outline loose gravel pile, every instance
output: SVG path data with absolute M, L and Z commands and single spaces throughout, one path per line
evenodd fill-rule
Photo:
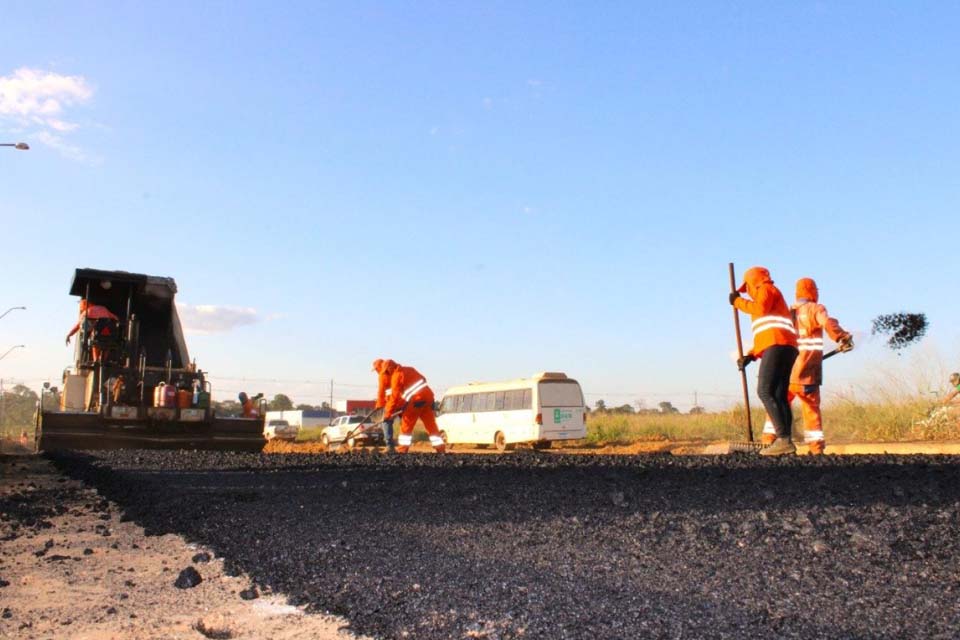
M 94 485 L 152 533 L 178 533 L 214 549 L 265 588 L 288 594 L 294 602 L 347 616 L 355 630 L 383 638 L 955 638 L 960 622 L 960 459 L 948 457 L 828 457 L 763 460 L 747 454 L 728 457 L 574 456 L 521 452 L 507 456 L 471 455 L 269 455 L 204 452 L 117 451 L 56 456 L 60 468 Z

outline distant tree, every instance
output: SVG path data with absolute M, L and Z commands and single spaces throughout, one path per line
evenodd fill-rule
M 329 402 L 325 401 L 324 400 L 321 404 L 320 408 L 323 409 L 329 409 L 331 408 Z
M 646 402 L 642 399 L 637 399 L 633 402 L 636 407 L 637 413 L 645 413 L 647 409 Z
M 635 412 L 634 407 L 630 404 L 625 404 L 620 406 L 613 409 L 613 413 L 624 414 L 634 414 Z
M 607 408 L 604 400 L 602 399 L 598 399 L 595 404 L 595 410 L 599 412 L 603 412 L 607 410 Z
M 690 409 L 689 414 L 694 415 L 698 415 L 706 413 L 704 407 L 698 406 L 694 406 Z
M 293 401 L 286 395 L 281 393 L 274 396 L 273 400 L 268 403 L 268 410 L 275 411 L 292 410 L 294 406 Z
M 661 413 L 668 414 L 679 413 L 679 410 L 673 406 L 671 402 L 667 401 L 663 401 L 658 404 Z
M 307 411 L 311 411 L 315 409 L 316 408 L 312 405 L 308 404 L 297 404 L 295 408 L 297 410 Z
M 5 391 L 0 399 L 2 406 L 2 421 L 0 427 L 27 427 L 34 424 L 35 420 L 36 405 L 39 399 L 37 393 L 22 384 L 18 384 Z

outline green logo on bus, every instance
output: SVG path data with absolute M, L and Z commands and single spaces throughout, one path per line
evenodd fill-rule
M 572 411 L 568 410 L 563 410 L 558 408 L 554 410 L 554 423 L 559 424 L 564 421 L 572 418 Z

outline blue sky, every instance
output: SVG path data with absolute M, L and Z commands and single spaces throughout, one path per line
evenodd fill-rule
M 0 142 L 28 141 L 30 152 L 0 149 L 4 283 L 0 306 L 28 305 L 0 321 L 0 345 L 27 343 L 0 363 L 0 377 L 31 382 L 57 378 L 71 356 L 62 338 L 75 319 L 76 301 L 66 295 L 74 267 L 85 266 L 173 276 L 183 305 L 212 305 L 204 334 L 189 336 L 190 353 L 219 379 L 220 396 L 286 390 L 298 401 L 320 402 L 333 377 L 335 398 L 369 394 L 371 359 L 387 355 L 420 368 L 436 387 L 561 369 L 581 380 L 590 401 L 690 404 L 695 390 L 709 407 L 727 406 L 738 398 L 726 264 L 767 266 L 790 298 L 796 277 L 817 278 L 824 302 L 845 326 L 862 332 L 880 312 L 924 311 L 933 325 L 925 344 L 899 359 L 866 339 L 856 353 L 831 361 L 828 382 L 846 386 L 875 374 L 935 361 L 940 368 L 960 369 L 953 276 L 960 165 L 960 9 L 954 3 L 603 3 L 507 2 L 195 3 L 4 2 L 0 63 Z

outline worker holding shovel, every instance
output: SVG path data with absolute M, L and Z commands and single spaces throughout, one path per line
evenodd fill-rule
M 836 319 L 829 316 L 825 307 L 819 303 L 819 290 L 813 278 L 800 278 L 796 284 L 796 303 L 792 306 L 798 333 L 798 344 L 799 354 L 792 369 L 788 397 L 790 403 L 795 398 L 800 401 L 804 427 L 804 439 L 812 455 L 824 454 L 825 444 L 820 405 L 824 354 L 824 332 L 838 344 L 837 352 L 845 352 L 854 349 L 852 334 L 844 330 Z M 775 430 L 769 416 L 762 433 L 762 444 L 772 444 L 776 437 Z
M 397 453 L 407 453 L 412 443 L 412 433 L 418 420 L 422 422 L 429 435 L 430 442 L 437 453 L 445 453 L 445 444 L 439 432 L 433 408 L 434 400 L 434 393 L 427 384 L 425 377 L 412 367 L 400 365 L 389 359 L 381 363 L 381 372 L 390 377 L 390 387 L 384 410 L 384 420 L 390 420 L 396 411 L 401 412 L 401 432 L 398 438 Z
M 797 334 L 789 308 L 766 268 L 757 266 L 748 269 L 744 276 L 744 281 L 738 289 L 730 293 L 729 300 L 734 307 L 751 315 L 754 341 L 752 349 L 738 360 L 738 367 L 742 370 L 751 362 L 760 358 L 757 393 L 773 423 L 776 433 L 775 442 L 760 451 L 760 455 L 775 456 L 795 453 L 796 449 L 791 440 L 792 414 L 788 397 L 788 390 L 792 368 L 797 357 Z M 745 292 L 749 294 L 750 300 L 739 295 Z

